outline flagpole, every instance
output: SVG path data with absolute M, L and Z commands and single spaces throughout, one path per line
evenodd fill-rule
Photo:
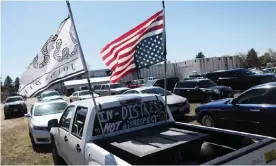
M 166 114 L 165 116 L 167 122 L 167 111 L 168 113 L 167 106 L 167 77 L 166 79 L 167 75 L 167 59 L 166 55 L 167 57 L 166 43 L 166 39 L 165 24 L 165 4 L 164 0 L 162 0 L 163 14 L 163 21 L 164 19 L 163 24 L 163 49 L 164 65 L 164 78 L 165 76 L 164 81 L 165 97 L 165 101 Z
M 89 78 L 87 66 L 84 55 L 83 54 L 82 47 L 81 47 L 77 32 L 74 21 L 72 12 L 70 6 L 70 4 L 68 0 L 66 0 L 67 5 L 68 7 L 69 13 L 70 19 L 71 17 L 72 24 L 76 37 L 77 42 L 79 46 L 79 49 L 82 62 L 83 68 L 84 66 L 85 73 L 88 83 L 89 90 L 92 96 L 93 102 L 95 106 L 96 110 L 96 114 L 98 118 L 101 130 L 103 135 L 104 135 L 104 133 L 102 125 L 100 121 L 100 119 L 98 113 L 98 109 L 95 99 L 92 87 L 90 82 L 90 78 Z

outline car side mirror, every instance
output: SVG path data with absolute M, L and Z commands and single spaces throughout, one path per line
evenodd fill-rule
M 31 114 L 28 113 L 23 115 L 27 118 L 31 118 Z
M 48 126 L 49 130 L 53 127 L 59 127 L 58 120 L 57 119 L 53 119 L 48 121 Z
M 199 86 L 196 86 L 195 89 L 198 90 L 199 88 Z

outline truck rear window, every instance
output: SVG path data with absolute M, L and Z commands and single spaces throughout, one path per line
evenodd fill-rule
M 99 110 L 99 117 L 105 134 L 115 132 L 145 125 L 158 122 L 165 121 L 166 117 L 166 113 L 164 104 L 160 101 L 156 100 L 152 101 L 151 101 L 140 103 L 125 105 L 111 108 Z M 93 133 L 94 136 L 102 134 L 101 128 L 97 116 L 95 118 Z M 167 115 L 167 119 L 169 119 L 168 113 Z

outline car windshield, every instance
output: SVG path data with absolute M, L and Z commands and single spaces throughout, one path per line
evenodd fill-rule
M 143 80 L 138 80 L 139 84 L 144 84 L 146 82 Z
M 21 97 L 14 97 L 10 98 L 7 98 L 6 103 L 8 103 L 18 101 L 23 101 L 23 98 Z
M 90 91 L 81 91 L 80 93 L 79 91 L 79 96 L 88 95 L 90 94 Z
M 155 94 L 163 96 L 165 95 L 165 90 L 161 88 L 151 88 L 153 89 L 149 89 L 141 90 L 142 93 L 147 94 Z M 167 95 L 172 95 L 172 93 L 168 91 L 167 90 Z
M 214 81 L 208 80 L 203 80 L 199 82 L 199 87 L 202 88 L 208 88 L 213 87 L 218 85 L 213 82 Z
M 110 87 L 111 89 L 120 88 L 124 87 L 124 85 L 122 84 L 111 84 Z
M 255 73 L 253 71 L 246 69 L 240 71 L 245 75 L 254 75 Z
M 59 97 L 59 93 L 55 91 L 51 91 L 53 92 L 47 92 L 42 94 L 41 96 L 42 98 L 52 96 L 54 96 L 58 95 Z
M 66 108 L 67 104 L 66 102 L 59 102 L 55 103 L 47 103 L 36 106 L 35 107 L 34 112 L 34 116 L 40 116 L 52 114 L 55 114 L 63 112 L 64 109 Z

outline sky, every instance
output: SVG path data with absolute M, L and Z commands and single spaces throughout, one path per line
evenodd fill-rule
M 203 1 L 202 2 L 196 1 L 192 2 L 186 1 L 168 1 L 166 4 L 166 13 L 167 57 L 171 62 L 177 62 L 194 59 L 197 53 L 201 51 L 207 57 L 212 57 L 226 55 L 233 55 L 238 52 L 247 52 L 251 47 L 261 54 L 265 52 L 270 48 L 276 51 L 276 1 L 264 2 L 248 1 L 242 2 L 234 1 L 230 2 L 220 1 L 209 2 Z M 27 66 L 42 47 L 50 35 L 56 32 L 59 25 L 68 15 L 68 10 L 65 1 L 41 1 L 11 2 L 4 1 L 1 7 L 1 70 L 2 82 L 8 74 L 13 79 L 16 77 L 20 77 Z M 161 9 L 162 7 L 161 1 L 104 1 L 100 2 L 94 1 L 71 1 L 71 7 L 80 41 L 86 61 L 89 65 L 91 69 L 102 69 L 106 68 L 100 56 L 100 51 L 105 45 L 142 22 Z

